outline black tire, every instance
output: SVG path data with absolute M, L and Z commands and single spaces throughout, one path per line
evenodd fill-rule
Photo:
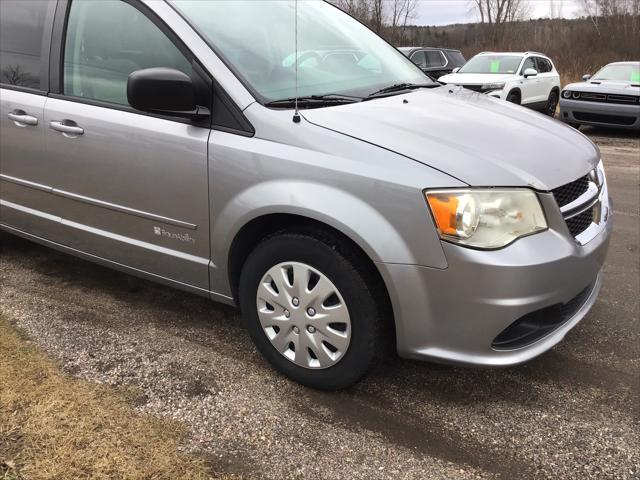
M 521 101 L 521 97 L 519 92 L 515 91 L 510 91 L 506 99 L 506 101 L 512 103 L 520 105 Z
M 275 368 L 290 378 L 309 387 L 326 390 L 334 390 L 346 388 L 354 384 L 367 374 L 373 366 L 377 364 L 387 350 L 382 327 L 387 310 L 379 298 L 382 294 L 372 281 L 371 269 L 351 245 L 318 229 L 309 229 L 305 231 L 283 231 L 266 238 L 252 251 L 242 268 L 239 285 L 239 301 L 242 314 L 250 334 L 258 349 Z M 259 282 L 270 268 L 283 262 L 299 262 L 304 263 L 320 271 L 332 281 L 344 299 L 351 321 L 351 339 L 346 353 L 336 364 L 324 369 L 310 369 L 297 365 L 274 348 L 261 327 L 258 315 L 256 298 Z
M 549 95 L 547 103 L 545 107 L 544 113 L 551 117 L 555 117 L 556 111 L 558 105 L 559 99 L 559 95 L 556 90 L 552 90 Z

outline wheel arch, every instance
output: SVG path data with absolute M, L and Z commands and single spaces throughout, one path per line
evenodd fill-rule
M 417 202 L 408 205 L 396 199 L 394 203 L 380 202 L 377 196 L 363 198 L 338 187 L 295 179 L 260 182 L 228 199 L 217 212 L 213 212 L 213 222 L 211 226 L 211 251 L 210 288 L 212 292 L 228 297 L 232 295 L 229 270 L 238 252 L 238 245 L 244 245 L 247 241 L 245 235 L 261 237 L 263 232 L 281 228 L 285 225 L 306 222 L 316 222 L 346 237 L 363 251 L 372 262 L 428 265 L 435 268 L 446 268 L 447 264 L 442 247 L 426 207 Z M 419 223 L 407 221 L 407 217 L 416 219 L 418 215 L 425 220 Z M 398 211 L 406 214 L 399 216 Z
M 521 104 L 522 101 L 522 92 L 520 88 L 518 87 L 512 87 L 505 98 L 508 99 L 509 96 L 513 93 L 517 93 L 518 96 Z
M 356 241 L 339 229 L 327 223 L 312 217 L 298 214 L 286 213 L 270 213 L 255 217 L 241 227 L 235 235 L 229 249 L 227 259 L 227 272 L 229 284 L 234 298 L 237 298 L 237 292 L 240 273 L 247 257 L 254 248 L 267 237 L 281 231 L 304 231 L 317 230 L 337 238 L 349 244 L 358 254 L 375 272 L 383 284 L 382 277 L 369 253 Z
M 389 264 L 427 265 L 433 268 L 444 269 L 447 265 L 442 246 L 425 201 L 405 202 L 404 193 L 384 202 L 367 190 L 360 195 L 343 189 L 339 185 L 330 185 L 299 179 L 277 179 L 254 184 L 222 202 L 213 200 L 211 235 L 210 289 L 212 294 L 223 297 L 231 304 L 238 298 L 238 282 L 243 265 L 250 251 L 263 239 L 274 232 L 294 228 L 317 228 L 343 239 L 365 260 L 372 273 L 372 277 L 382 286 L 390 308 L 388 316 L 394 325 L 394 337 L 398 321 L 395 302 L 396 288 L 384 268 Z M 422 191 L 415 191 L 416 200 L 421 200 Z
M 363 248 L 355 241 L 343 232 L 336 228 L 324 222 L 304 215 L 284 213 L 271 213 L 254 218 L 243 226 L 236 234 L 230 246 L 227 261 L 227 275 L 233 297 L 237 299 L 241 272 L 247 258 L 251 251 L 266 238 L 279 232 L 300 232 L 317 233 L 335 238 L 348 245 L 351 251 L 358 256 L 358 260 L 366 269 L 367 279 L 371 281 L 373 289 L 377 292 L 380 306 L 383 310 L 383 316 L 386 320 L 384 329 L 389 341 L 389 346 L 396 346 L 396 329 L 394 311 L 389 288 L 376 264 Z

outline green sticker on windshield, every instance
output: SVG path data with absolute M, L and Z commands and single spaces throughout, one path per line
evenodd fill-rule
M 494 61 L 491 61 L 490 69 L 491 73 L 498 73 L 500 69 L 500 61 L 498 60 Z
M 634 83 L 640 83 L 640 70 L 636 70 L 638 71 L 632 71 L 630 75 L 630 81 Z

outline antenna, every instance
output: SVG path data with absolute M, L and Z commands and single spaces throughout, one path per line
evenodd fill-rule
M 293 123 L 300 123 L 301 119 L 298 106 L 298 96 L 299 98 L 298 89 L 298 0 L 295 0 L 295 38 L 295 110 L 293 118 Z

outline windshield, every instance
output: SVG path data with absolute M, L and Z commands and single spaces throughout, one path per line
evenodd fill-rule
M 384 87 L 399 83 L 434 84 L 411 61 L 367 28 L 340 10 L 322 1 L 304 1 L 298 3 L 298 96 L 307 96 L 336 94 L 364 97 Z M 215 50 L 264 103 L 296 97 L 295 78 L 296 57 L 295 46 L 295 1 L 288 0 L 170 0 L 206 36 Z
M 493 74 L 514 74 L 517 70 L 523 57 L 522 56 L 506 55 L 477 55 L 468 61 L 459 71 L 459 73 Z
M 593 80 L 607 80 L 622 81 L 636 83 L 640 83 L 640 63 L 636 64 L 630 64 L 608 65 L 603 68 L 593 76 Z

